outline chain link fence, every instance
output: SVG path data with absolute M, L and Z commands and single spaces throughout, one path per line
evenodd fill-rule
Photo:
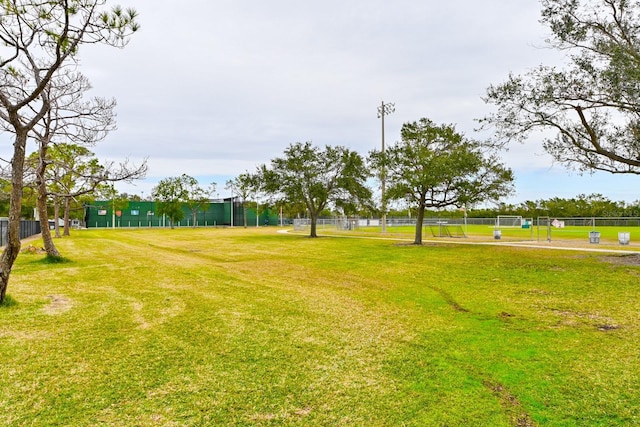
M 546 226 L 549 221 L 557 221 L 561 222 L 566 226 L 579 226 L 596 227 L 600 226 L 629 227 L 636 227 L 640 226 L 640 217 L 577 217 L 573 218 L 551 217 L 542 217 L 538 218 L 522 218 L 531 221 L 530 226 Z M 318 229 L 326 228 L 349 229 L 353 229 L 371 227 L 379 227 L 381 223 L 380 219 L 371 219 L 355 217 L 335 217 L 333 218 L 318 218 L 317 223 Z M 496 226 L 496 218 L 464 218 L 458 217 L 454 218 L 440 217 L 425 217 L 423 221 L 423 226 L 428 226 L 436 224 L 461 225 L 477 225 Z M 416 226 L 416 218 L 404 217 L 388 217 L 386 223 L 388 227 Z M 310 226 L 310 219 L 306 218 L 294 219 L 294 228 L 303 229 Z

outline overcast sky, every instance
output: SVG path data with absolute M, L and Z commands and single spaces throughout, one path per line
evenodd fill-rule
M 452 123 L 469 137 L 484 138 L 474 132 L 476 120 L 492 109 L 481 101 L 488 85 L 503 82 L 510 71 L 521 73 L 537 65 L 559 60 L 556 53 L 543 47 L 549 31 L 539 23 L 540 6 L 537 0 L 396 0 L 325 0 L 321 2 L 242 0 L 121 0 L 121 5 L 136 7 L 141 27 L 124 50 L 90 45 L 80 52 L 81 68 L 93 84 L 92 95 L 117 98 L 118 128 L 93 150 L 102 158 L 116 160 L 127 157 L 137 162 L 148 157 L 149 177 L 133 186 L 119 185 L 119 190 L 148 196 L 159 179 L 186 173 L 195 177 L 204 185 L 217 181 L 219 196 L 228 196 L 224 181 L 282 154 L 289 143 L 311 141 L 318 145 L 344 145 L 364 155 L 381 145 L 381 122 L 376 113 L 381 101 L 395 103 L 396 111 L 385 119 L 387 144 L 398 141 L 401 124 L 427 117 L 438 123 Z M 614 200 L 636 201 L 639 178 L 631 176 L 613 177 L 609 175 L 581 176 L 567 171 L 543 154 L 539 141 L 532 139 L 527 145 L 515 145 L 503 158 L 516 174 L 516 194 L 504 201 L 514 202 L 600 193 Z

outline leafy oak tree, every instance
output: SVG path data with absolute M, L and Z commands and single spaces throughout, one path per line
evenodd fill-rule
M 283 202 L 294 203 L 303 203 L 308 211 L 311 220 L 310 237 L 317 237 L 317 220 L 321 212 L 330 205 L 349 202 L 353 203 L 366 204 L 370 203 L 371 191 L 366 185 L 366 180 L 370 175 L 362 158 L 359 154 L 344 147 L 339 146 L 335 147 L 327 146 L 323 149 L 313 146 L 311 142 L 302 143 L 298 142 L 289 146 L 285 151 L 283 157 L 273 159 L 270 166 L 262 165 L 259 169 L 259 176 L 262 187 L 265 193 Z
M 234 196 L 240 197 L 242 201 L 243 217 L 243 225 L 245 229 L 247 226 L 247 213 L 245 203 L 252 194 L 256 194 L 260 186 L 259 176 L 256 174 L 252 174 L 248 172 L 244 172 L 233 179 L 227 181 L 225 188 L 233 193 Z
M 489 86 L 485 101 L 498 107 L 497 111 L 481 120 L 483 127 L 495 126 L 498 142 L 523 141 L 535 130 L 547 130 L 543 146 L 559 163 L 582 172 L 599 170 L 614 173 L 640 174 L 640 2 L 625 0 L 542 0 L 542 23 L 549 27 L 553 36 L 548 40 L 549 46 L 565 54 L 566 64 L 561 68 L 542 65 L 523 75 L 510 75 L 505 83 Z
M 160 180 L 158 184 L 152 189 L 152 196 L 158 203 L 158 213 L 166 216 L 170 221 L 171 228 L 174 228 L 174 224 L 181 221 L 184 217 L 183 205 L 187 205 L 192 212 L 194 224 L 195 225 L 197 211 L 204 205 L 209 202 L 209 194 L 215 191 L 215 183 L 212 183 L 208 189 L 204 189 L 199 186 L 197 179 L 185 174 L 178 177 L 171 177 Z
M 11 162 L 11 190 L 9 216 L 8 241 L 0 260 L 0 303 L 4 300 L 11 270 L 20 249 L 19 228 L 22 203 L 23 177 L 28 135 L 35 125 L 51 109 L 47 91 L 53 77 L 60 68 L 76 66 L 81 47 L 90 44 L 105 44 L 119 47 L 124 46 L 130 34 L 138 29 L 135 10 L 129 9 L 125 11 L 118 7 L 109 10 L 105 9 L 106 0 L 8 0 L 0 2 L 0 119 L 14 135 L 13 152 Z
M 373 169 L 379 171 L 385 168 L 387 183 L 386 198 L 390 200 L 404 200 L 417 210 L 417 215 L 414 244 L 418 245 L 422 244 L 422 230 L 425 208 L 467 207 L 486 200 L 495 200 L 512 192 L 513 172 L 501 164 L 497 156 L 489 151 L 482 143 L 465 137 L 456 131 L 454 125 L 436 125 L 430 119 L 423 118 L 418 121 L 404 124 L 401 130 L 401 140 L 382 152 L 372 151 L 369 158 Z
M 180 177 L 186 193 L 186 198 L 184 201 L 189 208 L 192 215 L 192 223 L 193 227 L 197 227 L 197 212 L 209 204 L 211 196 L 215 191 L 216 187 L 216 183 L 211 183 L 207 188 L 200 186 L 200 185 L 196 178 L 184 174 Z
M 169 219 L 172 230 L 175 222 L 180 222 L 184 217 L 184 213 L 182 206 L 187 197 L 187 193 L 182 181 L 181 177 L 171 177 L 160 180 L 152 190 L 152 196 L 158 204 L 158 213 L 165 216 Z

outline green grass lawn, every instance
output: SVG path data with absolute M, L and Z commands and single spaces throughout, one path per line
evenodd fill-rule
M 419 247 L 386 240 L 323 237 L 318 239 L 276 233 L 274 229 L 180 229 L 172 230 L 84 230 L 55 242 L 68 261 L 49 264 L 42 254 L 21 254 L 14 268 L 9 289 L 10 303 L 0 308 L 0 425 L 21 426 L 234 426 L 331 425 L 382 426 L 624 426 L 640 424 L 640 311 L 639 264 L 636 257 L 510 247 L 434 244 Z

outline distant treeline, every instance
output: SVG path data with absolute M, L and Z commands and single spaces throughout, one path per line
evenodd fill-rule
M 572 199 L 554 198 L 546 200 L 527 201 L 516 204 L 497 203 L 495 207 L 470 208 L 466 211 L 468 217 L 479 218 L 490 218 L 499 215 L 517 215 L 534 218 L 544 216 L 560 218 L 579 217 L 640 217 L 640 200 L 630 203 L 618 201 L 612 201 L 600 194 L 580 195 Z M 449 217 L 460 217 L 464 216 L 464 210 L 444 212 L 438 211 L 432 211 L 428 213 L 429 216 L 436 217 L 445 215 Z M 391 216 L 407 216 L 407 210 L 391 212 Z
M 543 199 L 515 204 L 497 203 L 493 206 L 475 207 L 467 208 L 466 213 L 469 218 L 493 218 L 499 215 L 518 215 L 528 218 L 534 218 L 548 216 L 556 218 L 597 217 L 640 217 L 640 200 L 630 203 L 619 201 L 612 201 L 599 193 L 589 195 L 580 195 L 569 199 L 559 198 Z M 30 189 L 25 189 L 25 202 L 23 206 L 23 218 L 28 219 L 33 218 L 33 208 L 35 204 L 35 197 L 31 194 Z M 425 211 L 425 217 L 464 217 L 464 210 L 431 211 Z M 304 217 L 304 209 L 298 209 L 294 206 L 283 205 L 283 213 L 285 218 Z M 0 189 L 0 217 L 7 215 L 8 207 L 8 200 Z M 354 211 L 347 214 L 363 217 L 378 217 L 381 213 L 371 210 Z M 396 210 L 389 211 L 388 217 L 406 217 L 410 214 L 408 209 Z M 81 203 L 78 208 L 72 212 L 72 218 L 83 218 L 84 212 Z M 322 213 L 322 217 L 330 218 L 340 213 L 327 210 Z M 139 196 L 123 194 L 124 198 L 132 201 L 141 200 Z M 279 212 L 280 206 L 269 206 Z M 414 217 L 417 212 L 411 211 L 410 216 Z M 255 202 L 248 201 L 248 206 Z

